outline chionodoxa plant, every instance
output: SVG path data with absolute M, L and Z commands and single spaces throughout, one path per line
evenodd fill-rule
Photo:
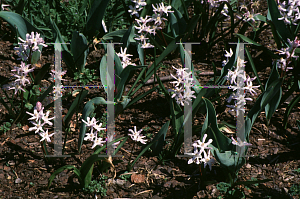
M 105 54 L 100 61 L 100 76 L 105 92 L 109 95 L 113 92 L 113 100 L 105 100 L 103 96 L 96 97 L 87 102 L 82 111 L 81 126 L 79 134 L 78 147 L 79 154 L 84 141 L 92 141 L 94 153 L 86 159 L 79 169 L 72 165 L 66 165 L 55 171 L 50 177 L 48 186 L 49 188 L 55 176 L 67 168 L 73 170 L 84 189 L 88 187 L 93 177 L 93 170 L 96 162 L 101 162 L 103 171 L 110 167 L 116 173 L 113 157 L 130 137 L 134 142 L 127 168 L 131 170 L 138 159 L 151 147 L 152 155 L 157 155 L 161 161 L 173 158 L 180 153 L 184 140 L 184 131 L 188 117 L 194 118 L 199 111 L 207 115 L 199 133 L 194 131 L 199 137 L 192 145 L 191 157 L 187 159 L 187 164 L 195 163 L 201 165 L 201 172 L 205 174 L 205 168 L 212 169 L 212 165 L 216 162 L 220 164 L 227 176 L 231 188 L 243 182 L 237 182 L 239 169 L 245 164 L 249 143 L 250 132 L 256 118 L 261 111 L 265 110 L 267 125 L 280 103 L 284 102 L 298 87 L 299 60 L 296 55 L 299 51 L 299 40 L 297 39 L 299 27 L 299 5 L 292 1 L 276 4 L 275 0 L 268 0 L 268 16 L 256 12 L 258 3 L 254 2 L 248 5 L 225 0 L 209 1 L 171 1 L 170 5 L 160 1 L 127 1 L 120 7 L 115 8 L 127 15 L 119 15 L 123 20 L 128 21 L 130 25 L 124 29 L 115 30 L 112 22 L 102 20 L 105 15 L 104 11 L 109 1 L 93 1 L 92 8 L 88 13 L 86 25 L 87 38 L 98 37 L 105 50 Z M 115 105 L 114 117 L 153 91 L 158 91 L 163 93 L 170 106 L 170 120 L 166 122 L 152 140 L 145 139 L 137 123 L 127 136 L 116 139 L 112 136 L 106 136 L 107 130 L 103 123 L 99 122 L 95 113 L 96 106 L 103 105 Z M 12 118 L 16 119 L 31 115 L 31 121 L 34 126 L 29 129 L 41 135 L 41 141 L 49 141 L 53 133 L 49 134 L 43 127 L 52 125 L 49 111 L 44 114 L 44 107 L 40 103 L 53 89 L 53 84 L 40 96 L 31 95 L 24 87 L 30 83 L 38 84 L 43 77 L 44 72 L 33 77 L 33 67 L 29 69 L 29 64 L 35 64 L 32 53 L 38 51 L 38 44 L 43 45 L 40 35 L 32 33 L 27 35 L 22 28 L 18 27 L 23 44 L 16 50 L 23 61 L 20 68 L 14 69 L 16 79 L 14 84 L 9 87 L 15 90 L 15 95 L 22 95 L 20 116 L 15 115 L 18 111 L 10 99 L 11 106 L 7 106 L 5 101 L 1 101 L 8 110 Z M 238 38 L 237 46 L 235 50 L 227 48 L 220 77 L 215 73 L 214 78 L 205 85 L 201 85 L 201 79 L 196 76 L 191 57 L 188 53 L 189 49 L 185 49 L 186 42 L 190 39 L 202 42 L 201 46 L 210 53 L 213 46 L 219 42 L 225 40 L 228 35 L 233 42 Z M 244 106 L 247 100 L 255 102 L 243 120 L 243 129 L 240 134 L 236 126 L 238 136 L 229 138 L 220 131 L 221 125 L 217 123 L 216 112 L 212 103 L 230 94 L 227 102 L 235 101 L 234 105 L 226 105 L 235 112 L 237 119 L 245 114 Z M 251 77 L 245 73 L 245 63 L 240 54 L 243 45 L 240 41 L 248 42 L 254 48 L 262 49 L 266 53 L 274 60 L 271 73 L 265 86 L 261 83 L 255 66 L 248 48 L 245 47 L 248 62 L 255 76 Z M 88 51 L 88 46 L 86 37 L 81 33 L 74 31 L 70 51 L 63 45 L 63 59 L 73 72 L 84 70 Z M 176 75 L 172 74 L 174 87 L 167 89 L 155 72 L 159 69 L 159 65 L 172 51 L 179 50 L 181 62 L 184 68 L 173 66 L 176 71 Z M 274 52 L 258 43 L 260 33 L 270 27 L 278 49 Z M 88 91 L 82 91 L 74 101 L 63 121 L 66 134 L 69 130 L 68 125 L 79 103 L 83 102 Z M 294 78 L 289 91 L 282 97 L 282 87 L 289 72 L 293 73 Z M 154 79 L 153 88 L 142 94 L 135 95 L 153 75 Z M 64 43 L 62 36 L 55 24 L 50 18 L 55 42 Z M 216 88 L 229 84 L 228 89 L 234 90 L 219 97 L 219 89 L 207 88 L 213 84 Z M 140 63 L 133 63 L 127 51 L 134 48 L 138 54 Z M 173 141 L 169 147 L 165 146 L 166 134 L 171 124 Z M 291 109 L 300 98 L 296 97 L 289 106 L 285 114 L 285 125 Z M 133 152 L 139 142 L 143 145 L 139 154 L 132 162 Z M 110 145 L 115 151 L 108 157 L 98 157 L 105 154 L 104 149 Z M 112 47 L 112 42 L 122 43 L 120 53 L 115 53 Z M 52 71 L 52 75 L 59 82 L 64 72 Z M 138 75 L 129 91 L 125 89 L 134 74 Z M 146 52 L 151 52 L 155 61 L 150 63 L 146 58 Z M 34 112 L 24 109 L 23 105 L 35 104 Z M 194 6 L 195 13 L 191 18 L 187 9 L 190 5 Z M 8 13 L 0 12 L 0 16 L 11 22 L 11 17 L 7 17 Z M 108 63 L 114 63 L 114 73 L 110 75 Z M 188 104 L 191 109 L 190 115 L 185 115 L 184 110 Z M 55 87 L 56 95 L 60 95 L 61 87 Z M 262 90 L 260 95 L 253 99 L 258 89 Z M 42 71 L 48 71 L 50 64 L 43 67 Z M 239 24 L 242 28 L 236 33 L 235 29 Z M 250 28 L 251 32 L 247 38 L 245 32 Z M 223 27 L 225 21 L 230 23 L 229 27 Z M 220 23 L 221 33 L 217 32 Z M 201 178 L 201 183 L 204 184 L 205 178 Z M 97 9 L 101 11 L 98 16 Z M 86 132 L 89 127 L 91 132 Z

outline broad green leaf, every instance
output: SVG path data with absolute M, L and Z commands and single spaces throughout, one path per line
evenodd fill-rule
M 123 70 L 123 67 L 121 61 L 119 57 L 115 52 L 114 54 L 114 59 L 115 73 L 117 76 L 120 76 Z M 115 85 L 116 86 L 118 86 L 117 81 Z
M 231 151 L 220 152 L 218 149 L 214 149 L 213 152 L 214 156 L 218 162 L 219 162 L 221 166 L 227 169 L 232 173 L 234 173 L 240 169 L 246 162 L 245 158 L 240 156 L 237 152 Z
M 170 20 L 172 32 L 174 37 L 177 37 L 179 34 L 179 26 L 176 16 L 172 13 L 168 14 L 171 16 L 169 18 Z
M 236 35 L 246 42 L 252 44 L 256 46 L 262 46 L 262 45 L 245 36 L 240 34 L 236 33 Z
M 122 101 L 119 102 L 115 104 L 115 117 L 117 117 L 127 106 L 131 100 L 131 98 L 127 96 L 122 96 Z
M 144 59 L 144 50 L 145 49 L 141 48 L 141 44 L 139 42 L 137 45 L 137 51 L 139 55 L 139 58 L 142 66 L 143 65 L 145 64 Z
M 245 120 L 245 132 L 247 142 L 249 140 L 249 136 L 252 126 L 253 125 L 255 120 L 258 115 L 273 98 L 279 90 L 281 86 L 282 82 L 282 78 L 280 78 L 276 80 L 268 87 L 268 89 L 261 94 L 256 100 L 255 104 L 253 105 L 251 109 L 248 113 Z
M 196 26 L 200 18 L 200 16 L 201 15 L 197 14 L 190 20 L 189 20 L 186 31 L 186 35 L 184 36 L 183 41 L 184 41 L 188 38 L 189 38 Z
M 174 21 L 177 25 L 179 29 L 177 30 L 179 31 L 175 33 L 178 35 L 180 35 L 185 33 L 187 24 L 184 19 L 181 13 L 175 8 L 174 9 L 173 7 L 174 11 L 173 13 L 169 13 L 172 16 L 173 16 L 174 13 L 174 15 L 176 18 L 176 20 Z M 171 22 L 172 26 L 174 26 L 174 24 L 172 24 L 172 21 Z M 171 16 L 171 20 L 172 18 Z
M 269 86 L 269 85 L 275 81 L 279 78 L 278 67 L 278 66 L 277 62 L 274 62 L 271 73 L 267 81 L 265 87 L 265 91 Z
M 100 65 L 100 73 L 101 83 L 104 88 L 105 92 L 108 93 L 108 88 L 112 88 L 113 84 L 112 83 L 112 78 L 114 77 L 109 76 L 107 73 L 107 55 L 104 55 L 101 60 Z
M 31 32 L 37 32 L 41 34 L 40 37 L 44 37 L 44 34 L 38 29 L 31 24 L 25 19 L 20 15 L 16 13 L 12 12 L 4 11 L 0 11 L 0 18 L 1 18 L 10 24 L 15 32 L 16 33 L 24 40 L 26 40 L 26 33 L 31 34 Z
M 73 58 L 73 56 L 70 51 L 69 51 L 67 46 L 64 40 L 63 39 L 61 34 L 59 30 L 54 21 L 53 22 L 50 16 L 50 22 L 52 26 L 52 30 L 53 36 L 55 40 L 55 43 L 61 43 L 61 48 L 62 58 L 63 60 L 66 64 L 68 68 L 69 69 L 73 72 L 75 72 L 75 64 Z

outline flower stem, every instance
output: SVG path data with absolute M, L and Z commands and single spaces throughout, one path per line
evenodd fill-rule
M 132 167 L 131 163 L 131 159 L 133 152 L 136 142 L 134 142 L 131 152 L 131 154 L 128 162 L 128 166 L 127 166 L 130 171 Z M 130 166 L 129 167 L 129 165 L 130 165 Z
M 168 45 L 163 34 L 162 29 L 160 29 L 161 33 L 165 43 L 166 47 L 168 46 Z

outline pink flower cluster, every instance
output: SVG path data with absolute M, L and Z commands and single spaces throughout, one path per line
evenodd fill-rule
M 250 78 L 249 74 L 247 77 L 245 70 L 243 73 L 242 67 L 245 67 L 246 62 L 242 60 L 238 57 L 235 69 L 234 71 L 228 70 L 227 79 L 228 80 L 229 80 L 231 84 L 235 83 L 235 86 L 231 86 L 228 88 L 234 91 L 239 89 L 242 90 L 247 90 L 241 95 L 237 94 L 237 93 L 230 95 L 230 97 L 226 100 L 229 102 L 233 99 L 235 99 L 235 105 L 225 105 L 228 107 L 233 109 L 230 111 L 236 110 L 237 116 L 239 115 L 239 111 L 243 111 L 245 114 L 245 110 L 243 106 L 246 102 L 246 100 L 252 101 L 252 99 L 246 97 L 246 94 L 249 93 L 253 96 L 253 95 L 258 93 L 253 89 L 261 86 L 253 86 L 252 81 L 256 79 L 256 77 L 252 78 Z M 230 48 L 231 53 L 230 54 L 226 51 L 227 52 L 225 56 L 227 57 L 227 58 L 232 56 L 233 54 L 231 49 Z M 238 81 L 237 81 L 238 76 L 242 80 Z M 243 86 L 244 81 L 246 84 L 246 86 Z
M 24 62 L 21 62 L 21 67 L 14 67 L 14 69 L 10 71 L 16 72 L 16 74 L 13 73 L 12 76 L 16 78 L 15 81 L 9 84 L 8 90 L 14 89 L 15 90 L 15 94 L 20 90 L 21 90 L 25 92 L 26 91 L 22 88 L 27 86 L 26 85 L 26 84 L 30 84 L 30 80 L 27 77 L 29 72 L 33 72 L 33 71 L 35 67 L 29 69 L 30 64 L 27 65 L 26 66 Z
M 177 70 L 177 77 L 172 75 L 171 73 L 171 76 L 177 81 L 169 82 L 176 84 L 175 86 L 175 90 L 171 89 L 167 90 L 170 92 L 174 92 L 174 94 L 170 97 L 173 98 L 175 97 L 177 103 L 182 105 L 183 107 L 185 102 L 186 103 L 189 104 L 189 102 L 192 102 L 192 98 L 196 98 L 196 96 L 192 95 L 196 92 L 191 89 L 194 86 L 195 82 L 190 76 L 191 76 L 191 72 L 186 72 L 185 70 L 189 69 L 188 68 L 184 68 L 178 69 L 173 66 L 172 67 Z
M 15 47 L 14 50 L 16 50 L 19 57 L 21 57 L 17 60 L 20 60 L 27 61 L 30 55 L 30 51 L 32 53 L 35 51 L 39 51 L 40 53 L 39 46 L 40 45 L 41 45 L 45 47 L 47 47 L 47 46 L 44 42 L 43 38 L 41 38 L 39 33 L 36 33 L 34 36 L 34 32 L 31 32 L 31 34 L 26 33 L 26 40 L 23 40 L 23 39 L 19 37 L 19 40 L 23 42 L 24 43 L 18 43 L 19 45 L 19 47 Z
M 138 30 L 139 35 L 137 35 L 138 37 L 133 39 L 140 41 L 142 44 L 141 48 L 153 48 L 154 46 L 147 42 L 148 38 L 146 38 L 147 34 L 151 34 L 155 35 L 156 34 L 156 30 L 161 29 L 162 29 L 161 25 L 163 20 L 168 20 L 164 18 L 163 19 L 163 14 L 166 14 L 168 17 L 168 13 L 173 12 L 175 11 L 171 11 L 168 9 L 171 9 L 171 6 L 164 6 L 164 3 L 160 3 L 159 5 L 155 5 L 158 7 L 156 7 L 152 4 L 154 14 L 151 16 L 146 15 L 146 17 L 145 18 L 141 17 L 139 19 L 135 19 L 138 25 L 134 27 Z
M 277 59 L 277 67 L 282 69 L 282 71 L 287 71 L 293 69 L 293 67 L 287 67 L 291 62 L 291 58 L 297 58 L 299 57 L 295 55 L 295 52 L 296 48 L 300 46 L 300 40 L 297 39 L 297 37 L 293 40 L 295 41 L 290 41 L 290 39 L 288 39 L 289 47 L 287 48 L 283 48 L 280 50 L 276 50 L 280 53 L 279 54 L 284 56 L 285 57 L 281 57 L 278 61 Z
M 208 164 L 211 171 L 212 168 L 212 163 L 213 165 L 215 161 L 212 157 L 211 159 L 211 152 L 210 150 L 211 148 L 207 146 L 213 142 L 212 138 L 211 140 L 210 138 L 207 143 L 205 143 L 206 137 L 207 139 L 207 134 L 204 134 L 203 137 L 202 141 L 198 140 L 193 143 L 194 151 L 192 154 L 193 156 L 192 158 L 188 160 L 188 164 L 190 164 L 194 162 L 197 164 L 205 163 L 204 164 L 204 169 Z M 209 151 L 206 151 L 207 150 Z
M 298 0 L 291 0 L 283 1 L 282 3 L 278 0 L 277 1 L 278 5 L 278 9 L 282 17 L 278 18 L 278 20 L 283 20 L 285 24 L 290 25 L 290 24 L 297 25 L 298 25 L 297 23 L 300 18 L 300 9 L 299 11 L 300 1 Z
M 41 103 L 42 102 L 37 102 L 33 113 L 27 112 L 26 113 L 32 116 L 29 120 L 35 120 L 35 122 L 30 122 L 35 126 L 30 128 L 29 127 L 29 131 L 35 131 L 35 133 L 37 133 L 43 138 L 39 141 L 47 140 L 47 142 L 51 142 L 51 141 L 50 137 L 54 135 L 56 133 L 53 133 L 49 135 L 48 132 L 48 128 L 45 132 L 44 127 L 47 124 L 51 126 L 54 124 L 49 120 L 55 119 L 53 118 L 55 117 L 49 118 L 50 111 L 47 111 L 46 114 L 43 112 L 44 108 Z

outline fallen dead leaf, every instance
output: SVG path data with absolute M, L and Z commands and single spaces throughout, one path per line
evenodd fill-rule
M 29 126 L 27 125 L 26 125 L 22 127 L 22 130 L 27 131 L 29 130 Z
M 145 175 L 141 174 L 133 174 L 132 173 L 131 178 L 132 183 L 141 183 L 145 182 Z

